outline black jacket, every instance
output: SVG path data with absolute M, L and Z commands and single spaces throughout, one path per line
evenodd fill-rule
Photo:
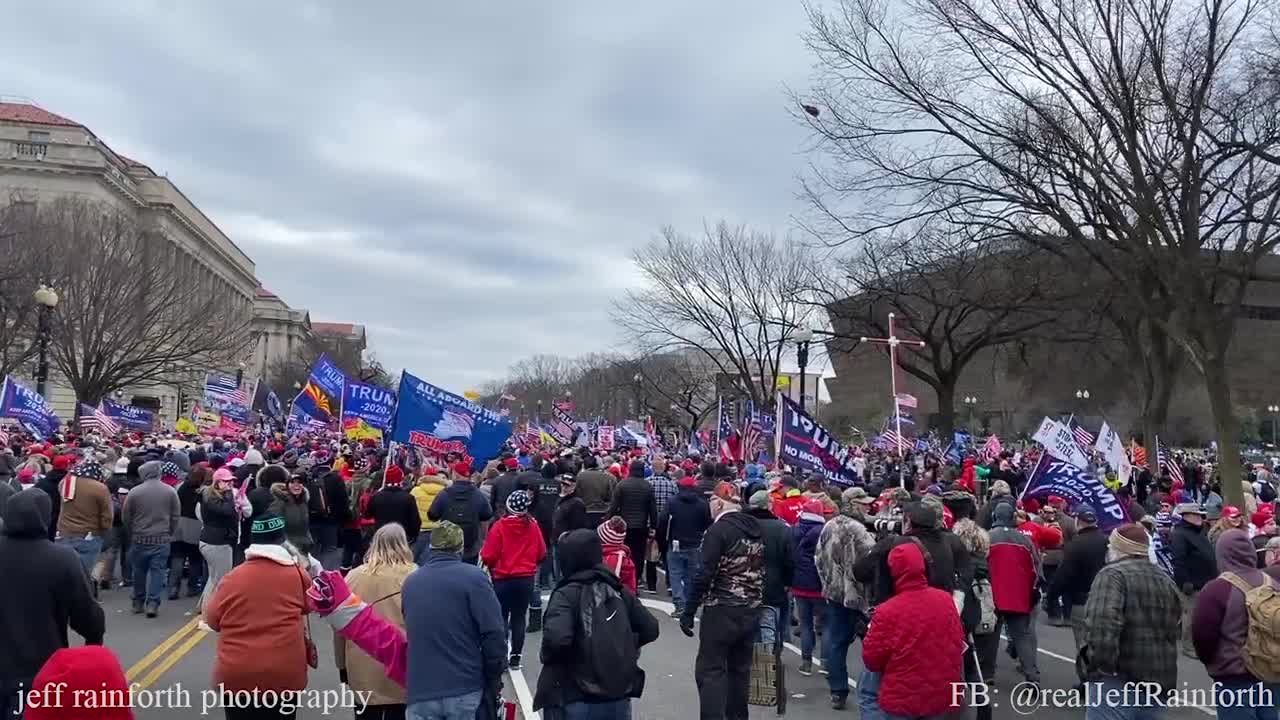
M 521 473 L 517 471 L 505 471 L 492 481 L 491 503 L 496 517 L 507 515 L 506 503 L 508 498 L 515 490 L 520 489 L 520 479 Z
M 763 534 L 758 520 L 744 512 L 734 511 L 721 516 L 704 534 L 701 550 L 702 571 L 695 578 L 684 610 L 686 616 L 692 616 L 700 605 L 738 607 L 758 607 L 761 603 L 765 567 Z
M 1065 596 L 1069 597 L 1072 605 L 1084 606 L 1087 601 L 1090 588 L 1096 576 L 1105 564 L 1109 538 L 1094 526 L 1078 528 L 1076 535 L 1064 548 L 1062 560 L 1049 585 L 1048 592 L 1050 597 Z
M 565 537 L 558 546 L 558 558 L 565 577 L 557 586 L 548 601 L 544 615 L 540 654 L 542 669 L 538 679 L 534 702 L 535 710 L 552 707 L 561 707 L 572 702 L 617 700 L 622 698 L 586 697 L 573 680 L 577 676 L 593 674 L 598 670 L 583 666 L 583 646 L 581 614 L 581 593 L 596 583 L 606 583 L 622 596 L 639 647 L 651 643 L 659 637 L 659 624 L 630 592 L 623 590 L 618 578 L 601 563 L 601 547 L 595 533 L 589 530 L 580 530 Z M 640 697 L 644 684 L 644 674 L 641 670 L 632 681 L 629 697 Z
M 560 498 L 560 485 L 557 477 L 553 475 L 546 477 L 539 473 L 533 472 L 522 473 L 520 484 L 531 493 L 533 502 L 530 512 L 537 521 L 544 537 L 544 541 L 548 548 L 552 547 L 554 540 L 559 535 L 554 532 L 554 521 Z
M 415 498 L 400 485 L 385 486 L 371 498 L 368 507 L 368 513 L 374 520 L 375 531 L 390 523 L 399 523 L 403 528 L 410 546 L 416 541 L 421 529 L 421 518 Z
M 950 592 L 955 588 L 954 572 L 952 570 L 950 587 L 944 587 L 939 583 L 944 573 L 934 569 L 936 561 L 919 536 L 889 535 L 876 543 L 870 552 L 855 563 L 853 569 L 854 578 L 866 587 L 868 601 L 873 606 L 881 604 L 893 596 L 893 581 L 888 565 L 888 555 L 893 548 L 904 543 L 919 543 L 925 550 L 926 573 L 930 586 Z M 973 578 L 970 574 L 970 585 Z
M 470 561 L 478 557 L 481 549 L 480 536 L 480 524 L 493 518 L 492 509 L 489 502 L 474 484 L 468 481 L 455 481 L 437 495 L 428 512 L 429 519 L 435 521 L 450 520 L 460 525 L 464 533 L 464 549 L 462 554 L 463 560 Z M 452 508 L 464 510 L 465 519 L 453 516 Z
M 351 520 L 347 485 L 339 473 L 330 471 L 321 477 L 321 490 L 327 503 L 329 521 L 340 526 Z M 318 518 L 323 522 L 324 518 Z
M 48 529 L 48 536 L 51 541 L 55 538 L 60 514 L 61 496 L 58 486 L 66 474 L 65 470 L 54 469 L 41 478 L 34 486 L 46 493 L 50 499 L 51 505 L 51 517 Z
M 746 512 L 758 520 L 764 540 L 765 575 L 762 593 L 762 604 L 774 607 L 787 607 L 788 589 L 792 584 L 795 567 L 792 545 L 790 539 L 790 527 L 768 510 L 753 508 Z
M 46 493 L 39 489 L 29 489 L 11 496 L 5 511 L 4 534 L 0 541 L 0 576 L 10 589 L 0 595 L 0 691 L 11 694 L 19 685 L 29 688 L 37 672 L 55 651 L 68 646 L 68 626 L 84 638 L 86 644 L 101 645 L 106 623 L 101 606 L 92 599 L 90 587 L 77 555 L 67 547 L 55 545 L 47 536 L 52 511 Z
M 704 533 L 712 522 L 708 500 L 694 487 L 681 487 L 667 505 L 658 523 L 657 541 L 665 548 L 673 541 L 678 542 L 681 549 L 695 548 L 701 545 Z
M 580 529 L 589 529 L 588 517 L 585 503 L 574 494 L 560 498 L 555 510 L 552 522 L 553 532 L 553 541 L 557 541 L 563 534 Z
M 238 540 L 241 520 L 237 511 L 234 490 L 223 493 L 221 497 L 214 494 L 208 487 L 201 491 L 199 506 L 203 525 L 200 536 L 200 542 L 212 545 L 234 545 Z
M 1197 591 L 1218 575 L 1215 551 L 1203 527 L 1197 528 L 1181 522 L 1173 528 L 1171 543 L 1171 556 L 1174 569 L 1174 580 L 1181 590 L 1190 584 L 1192 591 Z
M 609 512 L 609 516 L 621 516 L 626 522 L 628 531 L 656 528 L 657 522 L 657 510 L 655 493 L 651 484 L 644 477 L 628 477 L 619 483 L 614 491 L 612 503 Z

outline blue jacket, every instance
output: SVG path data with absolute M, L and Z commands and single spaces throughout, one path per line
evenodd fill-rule
M 492 686 L 506 667 L 505 624 L 491 583 L 479 566 L 462 564 L 457 554 L 433 552 L 426 564 L 406 578 L 402 591 L 402 605 L 409 647 L 405 702 L 409 704 L 471 693 Z
M 795 567 L 792 587 L 801 590 L 822 592 L 821 580 L 817 569 L 815 557 L 818 541 L 825 524 L 817 521 L 801 519 L 791 530 L 791 537 Z
M 705 532 L 712 522 L 708 500 L 694 487 L 680 487 L 673 498 L 668 501 L 667 506 L 658 521 L 657 534 L 658 541 L 664 548 L 674 541 L 679 542 L 682 550 L 692 549 L 700 546 Z

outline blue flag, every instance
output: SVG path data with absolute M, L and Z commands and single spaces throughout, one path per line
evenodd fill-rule
M 284 412 L 282 404 L 277 394 L 273 390 L 268 393 L 265 403 L 266 415 L 277 422 L 283 418 Z
M 396 397 L 392 391 L 368 384 L 348 381 L 344 388 L 342 408 L 342 424 L 344 432 L 350 439 L 362 439 L 376 435 L 376 439 L 381 439 L 383 432 L 389 428 L 395 411 Z
M 512 433 L 511 418 L 430 384 L 404 372 L 402 376 L 396 411 L 392 424 L 391 439 L 396 442 L 424 449 L 439 454 L 454 452 L 469 456 L 475 464 L 484 463 L 497 456 Z
M 151 431 L 154 427 L 154 416 L 152 412 L 139 407 L 126 404 L 117 403 L 109 399 L 103 399 L 101 405 L 103 412 L 122 426 L 133 429 Z
M 0 400 L 0 416 L 15 419 L 39 438 L 43 439 L 57 432 L 61 425 L 61 422 L 45 399 L 39 394 L 20 385 L 11 378 L 5 378 L 3 394 Z
M 335 420 L 339 418 L 344 389 L 346 384 L 346 375 L 322 354 L 311 370 L 306 383 L 293 402 L 295 412 L 300 408 L 306 415 L 324 422 Z
M 1067 500 L 1069 508 L 1073 509 L 1083 505 L 1092 509 L 1097 517 L 1100 530 L 1107 531 L 1128 522 L 1127 512 L 1110 489 L 1105 486 L 1101 480 L 1084 470 L 1046 455 L 1041 458 L 1029 480 L 1024 496 L 1041 500 L 1053 494 Z
M 852 449 L 840 445 L 829 432 L 799 407 L 798 403 L 782 396 L 782 425 L 781 461 L 793 467 L 812 471 L 824 477 L 831 482 L 843 485 L 852 485 L 860 481 L 853 465 L 855 455 Z

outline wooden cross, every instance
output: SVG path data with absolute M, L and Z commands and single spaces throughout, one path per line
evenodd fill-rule
M 914 347 L 924 348 L 926 343 L 922 341 L 899 338 L 895 332 L 895 315 L 891 311 L 888 315 L 888 338 L 875 338 L 861 337 L 859 342 L 867 342 L 875 344 L 886 345 L 889 351 L 891 376 L 891 390 L 895 413 L 895 420 L 897 439 L 898 456 L 901 462 L 903 454 L 903 443 L 901 433 L 900 413 L 898 405 L 898 395 L 896 387 L 896 354 L 898 346 L 903 344 Z

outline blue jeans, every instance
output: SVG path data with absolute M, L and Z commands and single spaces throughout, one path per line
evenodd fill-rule
M 431 530 L 422 530 L 416 540 L 412 549 L 415 563 L 420 567 L 426 563 L 430 556 Z
M 76 553 L 85 572 L 86 578 L 90 578 L 93 567 L 102 548 L 103 542 L 102 536 L 95 536 L 91 538 L 60 538 L 57 543 L 72 548 Z
M 849 693 L 847 659 L 848 650 L 853 640 L 853 611 L 842 604 L 827 601 L 826 606 L 825 639 L 826 654 L 824 658 L 824 664 L 828 672 L 828 683 L 832 694 L 846 695 Z
M 693 580 L 701 570 L 701 554 L 700 547 L 682 547 L 678 550 L 671 550 L 668 554 L 668 581 L 672 592 L 673 602 L 677 610 L 683 612 L 690 594 Z
M 466 694 L 409 704 L 406 709 L 406 720 L 474 720 L 482 698 L 482 691 L 477 690 Z
M 1277 720 L 1279 714 L 1276 703 L 1280 703 L 1280 684 L 1274 684 L 1257 682 L 1233 681 L 1215 685 L 1215 704 L 1218 720 Z
M 757 642 L 776 648 L 779 642 L 778 631 L 782 609 L 775 606 L 761 605 Z
M 630 698 L 608 702 L 596 703 L 577 702 L 568 704 L 563 708 L 561 718 L 565 720 L 630 720 L 631 716 Z
M 864 668 L 861 672 L 857 685 L 857 694 L 860 718 L 864 720 L 887 720 L 887 716 L 879 706 L 878 701 L 878 694 L 881 682 L 881 674 L 869 671 Z
M 816 643 L 815 620 L 819 612 L 825 612 L 825 600 L 813 598 L 794 597 L 799 623 L 801 657 L 805 660 L 812 660 Z M 823 657 L 820 652 L 819 657 Z
M 1098 682 L 1091 682 L 1086 684 L 1086 692 L 1091 694 L 1085 716 L 1086 720 L 1160 720 L 1166 716 L 1167 709 L 1163 707 L 1120 706 L 1096 701 L 1096 698 L 1102 698 L 1104 693 L 1111 693 L 1113 697 L 1120 697 L 1127 683 L 1119 678 L 1109 678 Z
M 166 589 L 170 548 L 168 543 L 162 544 L 134 544 L 130 551 L 130 560 L 132 567 L 133 584 L 132 589 L 132 601 L 136 605 L 145 603 L 150 606 L 158 607 Z

